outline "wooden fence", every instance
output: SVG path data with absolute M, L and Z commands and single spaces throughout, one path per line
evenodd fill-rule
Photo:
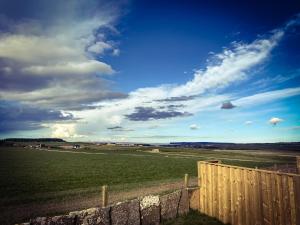
M 200 196 L 199 211 L 216 218 L 226 224 L 239 225 L 300 225 L 300 175 L 283 173 L 256 169 L 232 166 L 216 163 L 202 161 L 198 163 L 198 175 L 200 190 L 199 192 Z

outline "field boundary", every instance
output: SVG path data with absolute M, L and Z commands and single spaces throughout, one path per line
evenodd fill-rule
M 213 162 L 198 161 L 198 184 L 200 188 L 199 197 L 199 211 L 203 213 L 216 218 L 225 223 L 229 223 L 233 225 L 271 224 L 282 225 L 290 224 L 295 225 L 300 224 L 300 175 L 296 174 L 278 172 L 259 169 L 255 169 L 221 164 L 217 162 Z
M 158 195 L 150 195 L 131 200 L 120 202 L 104 207 L 92 208 L 84 210 L 72 212 L 64 215 L 49 217 L 39 217 L 32 219 L 28 222 L 18 224 L 21 225 L 45 225 L 76 224 L 101 224 L 105 225 L 122 224 L 133 224 L 137 225 L 142 224 L 160 224 L 162 221 L 176 218 L 177 217 L 189 213 L 190 205 L 193 209 L 195 201 L 195 196 L 198 196 L 198 188 L 182 188 L 171 193 L 160 196 Z

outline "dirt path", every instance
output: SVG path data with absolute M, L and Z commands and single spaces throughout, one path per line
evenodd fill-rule
M 101 206 L 101 194 L 99 191 L 99 194 L 87 197 L 76 197 L 67 199 L 60 202 L 35 203 L 23 204 L 22 205 L 6 207 L 1 209 L 0 224 L 14 224 L 20 222 L 25 222 L 32 218 L 40 216 L 53 215 L 57 215 L 64 214 L 68 212 L 80 210 L 94 207 Z M 165 182 L 151 186 L 144 186 L 139 188 L 126 191 L 110 192 L 109 195 L 109 204 L 114 203 L 128 199 L 131 199 L 151 194 L 158 194 L 163 193 L 182 188 L 183 184 L 182 179 L 172 182 L 165 183 Z M 197 186 L 197 178 L 191 178 L 190 181 L 190 186 Z

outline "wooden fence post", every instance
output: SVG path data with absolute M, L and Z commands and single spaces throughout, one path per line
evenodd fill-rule
M 108 195 L 107 191 L 108 187 L 107 185 L 103 185 L 102 188 L 102 207 L 106 207 L 108 204 Z
M 187 174 L 185 174 L 184 179 L 184 187 L 187 188 L 188 188 L 189 184 L 189 175 Z
M 297 163 L 297 171 L 299 175 L 300 173 L 300 157 L 298 156 L 296 157 Z

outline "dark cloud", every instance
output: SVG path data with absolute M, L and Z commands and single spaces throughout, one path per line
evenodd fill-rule
M 120 126 L 116 126 L 112 127 L 108 127 L 107 129 L 115 131 L 135 131 L 132 129 L 124 128 Z
M 228 102 L 224 102 L 221 107 L 221 109 L 232 109 L 236 107 L 237 106 L 233 105 L 229 100 Z
M 112 130 L 118 129 L 122 129 L 122 127 L 120 126 L 116 126 L 112 127 L 108 127 L 107 129 Z
M 0 133 L 10 132 L 14 131 L 23 130 L 32 130 L 42 128 L 42 123 L 50 122 L 57 121 L 55 122 L 62 121 L 72 120 L 74 119 L 73 115 L 69 114 L 64 115 L 60 112 L 47 109 L 39 108 L 14 102 L 4 101 L 0 101 Z
M 177 108 L 181 108 L 186 106 L 182 104 L 175 105 L 171 104 L 172 105 L 168 105 L 167 108 L 171 110 Z
M 192 100 L 196 98 L 198 96 L 194 95 L 191 95 L 193 96 L 186 96 L 172 97 L 164 99 L 161 99 L 157 101 L 169 102 L 184 101 Z
M 65 76 L 57 77 L 51 75 L 47 76 L 33 76 L 29 74 L 18 74 L 18 71 L 14 71 L 13 74 L 0 70 L 0 97 L 7 100 L 15 100 L 32 105 L 37 105 L 40 107 L 70 110 L 80 110 L 98 108 L 90 105 L 103 100 L 126 98 L 128 94 L 110 90 L 111 88 L 111 82 L 101 78 L 89 75 L 83 78 L 81 77 Z M 27 93 L 35 91 L 34 95 L 29 94 Z M 0 61 L 0 68 L 1 66 L 1 59 Z
M 126 115 L 127 118 L 132 121 L 146 121 L 150 120 L 165 119 L 167 118 L 178 117 L 188 116 L 193 115 L 187 112 L 171 111 L 158 111 L 155 109 L 151 107 L 136 107 L 134 112 L 128 115 Z

